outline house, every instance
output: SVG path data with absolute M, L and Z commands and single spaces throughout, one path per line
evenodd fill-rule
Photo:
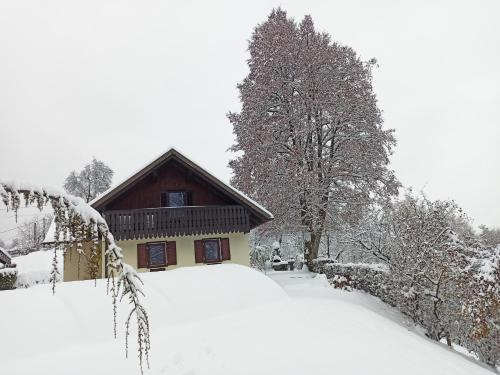
M 178 267 L 228 262 L 249 265 L 248 233 L 252 229 L 273 219 L 272 214 L 260 205 L 232 187 L 226 184 L 176 150 L 171 149 L 131 176 L 90 203 L 105 219 L 118 245 L 122 248 L 125 261 L 141 272 L 169 270 Z M 79 257 L 75 249 L 66 249 L 64 260 L 64 281 L 88 279 L 84 257 Z M 99 277 L 107 277 L 103 254 L 100 265 Z M 91 246 L 88 242 L 83 248 L 88 252 Z
M 0 247 L 0 268 L 8 268 L 13 266 L 12 260 L 10 255 L 8 251 Z

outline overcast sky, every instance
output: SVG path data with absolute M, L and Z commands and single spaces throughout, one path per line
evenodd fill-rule
M 430 198 L 454 198 L 479 225 L 500 226 L 500 24 L 500 1 L 463 2 L 457 1 L 317 1 L 134 1 L 5 1 L 0 1 L 0 177 L 60 187 L 70 170 L 79 169 L 95 155 L 114 169 L 118 181 L 173 145 L 226 181 L 232 173 L 226 165 L 231 156 L 226 151 L 233 141 L 232 129 L 225 115 L 230 110 L 238 110 L 239 103 L 236 85 L 247 73 L 247 42 L 255 26 L 264 21 L 274 6 L 280 5 L 297 20 L 311 13 L 317 29 L 328 32 L 335 41 L 352 46 L 365 60 L 375 56 L 380 64 L 374 75 L 374 85 L 385 120 L 385 128 L 395 128 L 398 144 L 391 163 L 403 185 L 425 190 Z M 13 219 L 0 218 L 0 232 L 15 226 Z

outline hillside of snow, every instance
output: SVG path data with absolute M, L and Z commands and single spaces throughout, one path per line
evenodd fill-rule
M 403 375 L 422 374 L 485 375 L 493 372 L 466 357 L 448 349 L 443 345 L 432 342 L 401 325 L 400 317 L 375 299 L 357 292 L 349 293 L 332 289 L 324 279 L 305 272 L 273 273 L 269 276 L 236 264 L 175 269 L 173 271 L 143 274 L 146 295 L 145 304 L 150 315 L 152 333 L 150 367 L 144 374 L 215 375 L 256 374 L 342 374 Z M 59 283 L 55 296 L 51 296 L 50 285 L 38 285 L 31 288 L 0 292 L 0 333 L 0 373 L 11 374 L 139 374 L 134 343 L 135 333 L 132 328 L 129 358 L 124 358 L 124 332 L 123 319 L 128 307 L 120 308 L 119 339 L 113 340 L 111 302 L 105 291 L 105 281 L 100 280 L 95 287 L 93 281 Z

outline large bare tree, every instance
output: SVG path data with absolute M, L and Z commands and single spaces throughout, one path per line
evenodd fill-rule
M 228 114 L 236 136 L 236 142 L 231 149 L 238 156 L 229 163 L 234 173 L 233 184 L 271 209 L 276 217 L 275 225 L 300 228 L 306 232 L 306 259 L 309 263 L 316 258 L 325 225 L 335 219 L 328 216 L 337 213 L 356 212 L 355 208 L 371 201 L 376 197 L 387 197 L 397 192 L 398 184 L 392 171 L 388 169 L 389 156 L 395 143 L 392 130 L 382 129 L 382 119 L 372 87 L 371 67 L 376 61 L 362 62 L 352 48 L 333 43 L 329 35 L 315 31 L 311 17 L 307 16 L 298 24 L 281 9 L 273 10 L 265 22 L 257 26 L 249 43 L 250 58 L 248 62 L 250 73 L 238 86 L 242 103 L 241 112 Z

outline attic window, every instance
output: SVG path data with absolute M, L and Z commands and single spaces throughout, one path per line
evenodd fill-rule
M 161 207 L 181 207 L 189 205 L 189 192 L 178 190 L 180 191 L 170 191 L 162 193 L 161 200 Z

